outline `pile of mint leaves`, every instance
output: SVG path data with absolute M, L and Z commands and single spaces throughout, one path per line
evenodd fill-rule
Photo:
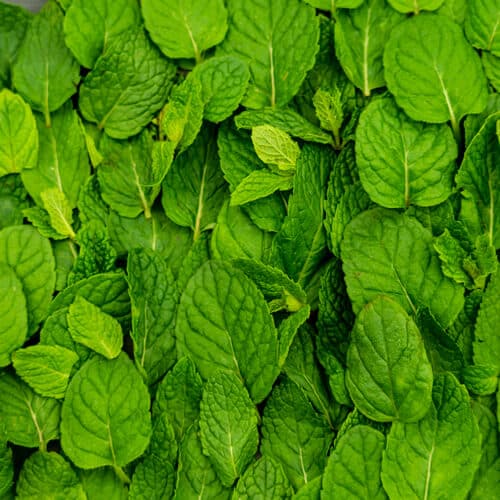
M 500 3 L 490 0 L 49 0 L 37 15 L 0 1 L 0 499 L 71 499 L 494 499 L 500 495 L 499 397 L 500 353 L 500 281 L 497 252 L 500 247 Z

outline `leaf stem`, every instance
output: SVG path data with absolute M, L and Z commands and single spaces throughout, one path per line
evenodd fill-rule
M 130 484 L 131 480 L 130 478 L 124 470 L 120 467 L 116 465 L 113 465 L 113 469 L 116 474 L 124 484 Z

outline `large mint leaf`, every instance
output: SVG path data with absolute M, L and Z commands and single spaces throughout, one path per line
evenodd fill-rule
M 55 111 L 76 92 L 77 85 L 80 79 L 79 70 L 79 65 L 65 44 L 63 32 L 63 13 L 55 1 L 49 1 L 32 21 L 29 26 L 25 37 L 19 49 L 13 68 L 13 84 L 18 91 L 35 110 L 43 112 L 47 127 L 51 124 L 50 112 Z
M 394 96 L 398 105 L 413 119 L 433 123 L 442 123 L 450 121 L 456 136 L 460 135 L 459 122 L 465 114 L 482 112 L 487 102 L 487 90 L 486 81 L 478 56 L 466 41 L 461 28 L 447 17 L 430 14 L 415 16 L 406 20 L 394 29 L 386 46 L 384 56 L 385 76 L 388 88 Z
M 127 265 L 128 281 L 132 307 L 132 328 L 131 335 L 134 346 L 134 356 L 136 364 L 146 377 L 148 384 L 152 384 L 161 378 L 173 365 L 176 357 L 174 332 L 176 311 L 178 300 L 178 292 L 174 278 L 161 255 L 150 250 L 136 250 L 129 253 Z
M 134 26 L 139 25 L 140 21 L 140 13 L 138 4 L 133 0 L 73 0 L 65 15 L 64 26 L 65 42 L 76 58 L 82 65 L 88 68 L 92 68 L 100 54 L 106 50 L 109 43 L 113 37 Z
M 122 353 L 119 357 L 113 360 L 107 360 L 99 356 L 87 361 L 71 380 L 62 406 L 61 439 L 62 448 L 68 457 L 78 466 L 87 469 L 108 465 L 122 467 L 141 455 L 148 446 L 151 433 L 151 419 L 149 411 L 149 395 L 140 375 L 126 354 Z
M 465 25 L 465 32 L 470 43 L 475 47 L 491 53 L 500 58 L 500 9 L 496 0 L 468 0 L 468 7 Z
M 28 315 L 28 333 L 33 334 L 36 330 L 39 323 L 47 317 L 49 305 L 55 286 L 56 275 L 54 258 L 49 240 L 43 237 L 31 226 L 11 226 L 0 231 L 0 263 L 6 264 L 12 268 L 22 285 L 22 289 L 26 298 L 26 303 Z
M 25 103 L 21 97 L 13 93 L 7 89 L 0 91 L 0 177 L 12 173 L 18 173 L 25 169 L 31 169 L 37 166 L 38 152 L 38 135 L 34 118 L 30 107 Z
M 500 144 L 496 132 L 497 122 L 500 118 L 500 111 L 489 116 L 479 131 L 474 137 L 466 150 L 462 164 L 456 178 L 456 183 L 458 187 L 463 189 L 462 194 L 462 201 L 461 218 L 465 223 L 471 234 L 475 236 L 486 233 L 489 244 L 496 248 L 500 248 L 500 199 L 498 195 L 500 188 L 500 174 L 498 166 L 498 160 L 500 153 Z
M 357 408 L 370 419 L 383 422 L 397 420 L 405 422 L 419 421 L 427 412 L 431 403 L 431 395 L 433 379 L 432 367 L 427 357 L 424 343 L 417 326 L 412 319 L 398 303 L 384 296 L 379 296 L 365 306 L 358 315 L 352 333 L 347 358 L 346 384 L 352 399 Z
M 23 288 L 13 269 L 6 264 L 0 263 L 0 337 L 1 341 L 0 346 L 0 366 L 6 366 L 10 364 L 12 352 L 23 345 L 28 333 L 28 319 L 26 305 L 26 299 L 23 292 Z
M 267 396 L 279 372 L 278 364 L 277 333 L 268 307 L 262 294 L 251 280 L 242 272 L 224 262 L 210 261 L 202 266 L 190 280 L 181 298 L 176 325 L 177 348 L 179 355 L 188 355 L 193 359 L 203 378 L 209 378 L 219 369 L 233 372 L 242 378 L 253 400 L 258 403 Z
M 150 41 L 142 28 L 131 28 L 115 36 L 110 42 L 105 52 L 100 56 L 91 72 L 86 76 L 80 89 L 79 98 L 80 110 L 86 119 L 96 124 L 111 137 L 121 139 L 135 135 L 150 122 L 155 112 L 159 110 L 165 102 L 175 71 L 174 65 L 161 56 L 160 52 Z
M 39 137 L 39 152 L 37 168 L 22 171 L 22 180 L 28 192 L 35 200 L 39 206 L 43 206 L 41 193 L 47 189 L 56 188 L 63 192 L 72 207 L 76 206 L 80 190 L 90 173 L 90 168 L 83 135 L 79 123 L 77 114 L 73 109 L 70 101 L 60 109 L 51 115 L 52 122 L 50 128 L 46 127 L 41 116 L 37 114 L 36 119 Z
M 45 450 L 48 442 L 59 437 L 60 409 L 60 404 L 56 399 L 42 397 L 38 395 L 26 384 L 19 379 L 3 371 L 0 375 L 0 421 L 5 432 L 6 439 L 14 444 L 30 448 L 38 447 L 42 450 Z
M 364 305 L 380 294 L 388 295 L 400 303 L 407 312 L 415 313 L 421 308 L 428 308 L 437 321 L 443 326 L 451 324 L 464 306 L 463 288 L 442 274 L 438 257 L 432 245 L 432 234 L 416 220 L 405 215 L 378 208 L 366 211 L 359 215 L 347 226 L 341 248 L 347 288 L 355 313 L 359 312 Z
M 166 56 L 173 58 L 195 58 L 197 62 L 201 62 L 202 52 L 218 44 L 223 40 L 227 30 L 227 13 L 223 0 L 143 0 L 142 5 L 142 12 L 147 29 L 151 37 Z
M 383 500 L 387 498 L 382 486 L 380 478 L 382 455 L 385 445 L 385 438 L 382 433 L 370 427 L 363 425 L 356 425 L 347 431 L 338 441 L 328 460 L 324 475 L 321 496 L 322 500 L 328 500 L 332 498 L 341 498 L 347 500 Z
M 410 205 L 427 206 L 437 205 L 447 199 L 451 194 L 457 148 L 451 129 L 446 125 L 425 124 L 411 120 L 396 105 L 392 99 L 384 98 L 373 102 L 366 107 L 361 115 L 356 132 L 356 156 L 360 177 L 364 188 L 374 202 L 388 208 L 402 208 Z
M 433 404 L 425 417 L 417 423 L 393 423 L 387 439 L 387 444 L 382 463 L 382 480 L 384 487 L 390 498 L 409 498 L 416 499 L 445 498 L 452 494 L 454 499 L 464 499 L 469 491 L 480 456 L 480 443 L 481 439 L 477 423 L 472 411 L 467 390 L 450 374 L 442 374 L 436 378 L 433 390 Z
M 262 424 L 262 442 L 261 449 L 263 456 L 269 456 L 277 460 L 283 467 L 285 473 L 296 490 L 321 474 L 326 463 L 327 453 L 333 436 L 326 422 L 317 414 L 300 389 L 293 382 L 286 380 L 274 389 L 265 407 Z
M 417 15 L 423 10 L 427 10 L 431 11 L 436 10 L 441 7 L 445 0 L 388 0 L 390 5 L 394 8 L 400 12 L 405 13 L 413 13 Z
M 200 423 L 201 439 L 204 453 L 209 457 L 222 483 L 226 486 L 231 486 L 252 460 L 257 450 L 259 439 L 257 427 L 257 412 L 240 378 L 233 372 L 224 372 L 220 371 L 208 380 L 203 389 L 203 394 L 200 406 Z
M 261 108 L 267 106 L 282 106 L 287 104 L 297 92 L 308 71 L 313 67 L 316 53 L 318 49 L 319 26 L 313 9 L 298 0 L 262 0 L 250 3 L 244 0 L 230 0 L 228 4 L 229 18 L 229 29 L 226 37 L 220 48 L 222 53 L 229 54 L 233 53 L 248 61 L 251 75 L 250 84 L 243 104 L 250 108 Z
M 337 57 L 348 78 L 367 96 L 371 95 L 371 90 L 385 85 L 383 62 L 382 62 L 384 48 L 391 31 L 404 17 L 389 6 L 385 0 L 369 0 L 364 2 L 362 6 L 353 10 L 342 10 L 337 13 L 335 27 L 335 48 Z

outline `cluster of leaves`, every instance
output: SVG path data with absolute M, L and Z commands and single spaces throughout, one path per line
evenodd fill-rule
M 50 0 L 36 17 L 15 6 L 0 4 L 0 498 L 128 499 L 390 499 L 497 498 L 500 487 L 498 405 L 500 290 L 497 253 L 500 246 L 500 4 L 494 0 Z

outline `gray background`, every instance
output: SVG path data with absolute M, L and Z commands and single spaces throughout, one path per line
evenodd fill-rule
M 1 0 L 5 3 L 23 6 L 24 7 L 33 12 L 37 12 L 45 2 L 45 0 Z

